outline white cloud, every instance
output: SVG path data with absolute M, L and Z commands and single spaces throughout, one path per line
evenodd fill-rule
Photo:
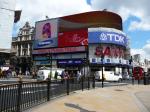
M 130 30 L 143 30 L 145 31 L 149 30 L 150 32 L 150 23 L 149 19 L 150 21 L 150 16 L 149 12 L 150 8 L 149 6 L 150 2 L 149 0 L 139 0 L 141 1 L 134 0 L 130 1 L 132 0 L 124 0 L 126 1 L 118 0 L 114 0 L 116 1 L 110 0 L 92 0 L 91 3 L 93 9 L 100 10 L 107 9 L 108 11 L 112 11 L 118 13 L 123 19 L 123 21 L 127 20 L 129 16 L 135 16 L 141 20 L 142 21 L 138 22 L 133 21 L 133 23 L 131 22 L 129 29 Z
M 48 16 L 50 18 L 54 18 L 66 15 L 70 15 L 71 14 L 83 12 L 87 11 L 92 10 L 90 6 L 90 5 L 87 4 L 85 0 L 75 0 L 71 1 L 67 0 L 68 1 L 64 0 L 17 0 L 16 10 L 17 9 L 21 9 L 22 11 L 20 23 L 20 24 L 24 23 L 23 24 L 27 21 L 32 22 L 33 26 L 34 24 L 34 22 L 40 20 L 45 19 L 45 16 Z
M 141 54 L 141 56 L 143 59 L 147 58 L 145 59 L 150 59 L 150 41 L 148 40 L 146 44 L 147 45 L 142 46 L 144 47 L 140 49 L 131 49 L 131 53 L 132 55 L 137 54 Z

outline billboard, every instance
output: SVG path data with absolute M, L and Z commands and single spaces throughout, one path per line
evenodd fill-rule
M 88 33 L 87 29 L 83 29 L 79 30 L 76 30 L 67 32 L 59 33 L 58 36 L 58 47 L 64 47 L 73 46 L 71 47 L 76 46 L 88 45 Z
M 126 36 L 123 32 L 116 30 L 110 30 L 110 28 L 108 28 L 108 31 L 106 27 L 104 31 L 104 29 L 102 30 L 98 28 L 96 29 L 95 27 L 94 31 L 92 28 L 89 28 L 88 39 L 89 43 L 107 43 L 121 45 L 126 47 L 128 44 L 128 40 Z
M 32 54 L 41 54 L 54 53 L 63 53 L 76 52 L 85 52 L 86 50 L 86 46 L 80 46 L 78 47 L 71 47 L 61 48 L 57 48 L 45 49 L 41 49 L 33 50 Z
M 35 35 L 33 47 L 35 49 L 44 48 L 53 47 L 57 47 L 57 42 L 58 26 L 58 19 L 49 19 L 51 20 L 40 21 L 36 23 L 35 28 Z
M 0 44 L 0 49 L 2 49 L 1 51 L 2 53 L 4 49 L 4 53 L 6 49 L 11 49 L 12 34 L 14 19 L 14 12 L 15 8 L 16 0 L 0 0 L 0 41 L 1 39 Z

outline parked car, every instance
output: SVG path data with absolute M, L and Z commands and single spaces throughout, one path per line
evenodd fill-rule
M 128 73 L 129 72 L 125 72 L 123 73 L 122 74 L 122 78 L 123 80 L 127 80 L 131 79 L 131 78 Z
M 122 79 L 122 78 L 121 74 L 117 73 L 119 74 L 114 73 L 114 71 L 103 71 L 104 80 L 107 81 L 121 81 Z M 95 75 L 95 79 L 98 80 L 102 80 L 102 71 L 96 71 Z
M 65 69 L 59 68 L 41 68 L 43 69 L 39 69 L 37 73 L 37 80 L 47 80 L 50 74 L 51 73 L 52 73 L 51 76 L 51 80 L 54 80 L 55 78 L 55 72 L 57 72 L 58 73 L 57 78 L 57 79 L 61 79 L 61 75 L 64 70 Z

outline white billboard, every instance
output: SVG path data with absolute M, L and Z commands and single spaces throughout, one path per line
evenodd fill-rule
M 10 49 L 11 49 L 12 34 L 14 19 L 14 12 L 15 8 L 16 0 L 0 0 L 0 52 L 3 52 L 3 50 Z

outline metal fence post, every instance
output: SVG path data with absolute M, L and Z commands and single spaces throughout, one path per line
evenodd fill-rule
M 90 79 L 88 75 L 88 91 L 90 88 Z
M 17 103 L 17 112 L 21 112 L 20 106 L 21 104 L 21 97 L 22 85 L 22 78 L 20 76 L 19 79 L 18 90 Z
M 83 92 L 84 89 L 84 85 L 83 80 L 84 82 L 83 77 L 82 75 L 81 81 L 82 81 L 81 85 L 82 89 Z
M 132 75 L 132 85 L 134 85 L 134 77 Z
M 95 76 L 93 74 L 93 82 L 92 87 L 95 88 Z
M 68 79 L 64 79 L 67 81 L 66 85 L 67 89 L 66 87 L 67 91 L 67 95 L 69 95 L 69 78 L 66 78 Z
M 50 88 L 51 84 L 50 86 L 51 82 L 51 76 L 50 76 L 47 81 L 47 101 L 51 100 L 50 99 L 50 90 L 51 86 Z

